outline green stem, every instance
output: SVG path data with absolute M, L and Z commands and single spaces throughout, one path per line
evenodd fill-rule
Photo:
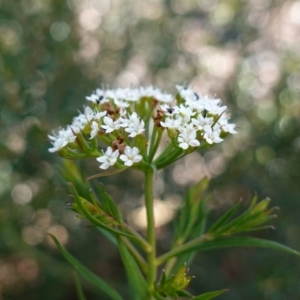
M 156 266 L 156 251 L 155 228 L 154 212 L 153 197 L 153 169 L 149 169 L 145 171 L 145 203 L 147 214 L 147 240 L 152 250 L 148 252 L 147 256 L 148 264 L 147 283 L 150 295 L 153 295 L 156 278 L 157 267 Z
M 151 147 L 150 152 L 148 157 L 148 161 L 151 162 L 153 159 L 160 143 L 163 132 L 163 129 L 157 129 L 155 125 L 154 125 L 156 129 L 155 130 L 155 134 L 156 140 L 153 140 L 151 143 Z
M 140 268 L 143 272 L 145 275 L 147 272 L 147 264 L 143 257 L 141 255 L 137 250 L 131 243 L 127 238 L 121 237 L 120 238 L 122 241 L 126 246 L 136 261 Z
M 170 274 L 172 269 L 177 261 L 177 257 L 173 257 L 168 260 L 167 261 L 165 267 L 165 272 L 168 276 Z M 183 244 L 184 240 L 185 239 L 181 239 L 179 240 L 178 240 L 172 248 L 175 249 Z
M 150 160 L 151 154 L 153 152 L 152 148 L 153 149 L 156 139 L 157 134 L 158 134 L 157 128 L 154 124 L 153 129 L 151 135 L 150 147 L 148 149 L 149 151 L 147 159 L 148 162 L 151 161 L 153 160 L 151 158 Z
M 151 251 L 151 247 L 145 239 L 137 232 L 127 224 L 125 223 L 122 224 L 125 230 L 129 233 L 130 233 L 135 236 L 138 240 L 138 242 L 145 252 L 147 252 Z
M 192 249 L 196 246 L 197 246 L 203 242 L 208 241 L 213 239 L 213 236 L 211 235 L 205 234 L 200 237 L 178 247 L 164 254 L 157 258 L 156 263 L 158 267 L 160 265 L 169 259 L 175 256 L 179 255 Z
M 154 163 L 160 162 L 161 161 L 165 159 L 171 152 L 174 147 L 172 143 L 170 142 L 168 145 L 160 155 L 155 159 Z
M 175 150 L 171 152 L 169 156 L 163 160 L 156 161 L 154 162 L 157 168 L 158 169 L 159 169 L 163 168 L 172 163 L 178 159 L 184 156 L 185 155 L 181 156 L 178 155 L 182 154 L 182 149 L 175 149 Z

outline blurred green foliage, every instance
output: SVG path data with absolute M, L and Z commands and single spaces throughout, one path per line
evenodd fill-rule
M 60 238 L 74 256 L 102 277 L 106 278 L 126 294 L 123 269 L 117 252 L 113 245 L 93 229 L 86 230 L 86 224 L 78 220 L 65 206 L 69 199 L 55 178 L 55 166 L 59 159 L 49 153 L 47 135 L 52 129 L 68 123 L 85 102 L 84 97 L 98 86 L 156 85 L 171 92 L 175 84 L 190 83 L 201 93 L 217 94 L 233 113 L 232 119 L 238 126 L 238 133 L 213 151 L 205 153 L 195 153 L 159 175 L 156 181 L 156 194 L 159 199 L 182 196 L 182 190 L 206 175 L 213 178 L 213 206 L 216 218 L 242 197 L 247 204 L 255 190 L 261 198 L 269 196 L 273 204 L 281 208 L 274 232 L 268 231 L 260 233 L 260 237 L 276 240 L 296 249 L 300 250 L 300 187 L 300 5 L 300 1 L 165 0 L 134 1 L 130 0 L 69 0 L 65 1 L 35 0 L 10 1 L 2 0 L 0 4 L 0 207 L 0 299 L 76 299 L 72 272 L 45 235 L 48 230 Z M 198 293 L 225 288 L 231 289 L 219 299 L 254 299 L 291 300 L 300 298 L 299 277 L 300 262 L 297 258 L 268 250 L 233 249 L 201 254 L 190 268 L 190 274 L 197 276 L 190 284 L 190 293 Z M 127 176 L 119 175 L 103 180 L 106 184 L 128 218 L 133 210 L 141 206 L 141 180 L 135 172 Z M 163 252 L 171 241 L 172 225 L 163 225 L 158 229 L 161 246 L 159 251 Z M 82 166 L 89 175 L 97 173 L 98 167 L 94 162 Z M 85 283 L 88 299 L 96 299 L 93 289 Z

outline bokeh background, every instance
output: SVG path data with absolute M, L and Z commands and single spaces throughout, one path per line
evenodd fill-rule
M 232 121 L 237 124 L 238 133 L 211 151 L 193 154 L 157 176 L 155 190 L 164 218 L 160 219 L 157 231 L 162 251 L 172 234 L 171 219 L 185 189 L 206 175 L 211 178 L 212 220 L 241 198 L 246 204 L 256 191 L 260 198 L 268 196 L 272 199 L 272 205 L 280 207 L 279 216 L 273 223 L 277 229 L 262 232 L 255 236 L 276 240 L 300 251 L 300 1 L 266 0 L 235 1 L 231 0 L 66 0 L 22 0 L 18 1 L 0 0 L 0 299 L 45 300 L 76 299 L 72 271 L 46 237 L 48 231 L 57 235 L 71 253 L 100 276 L 106 279 L 130 300 L 118 251 L 96 229 L 86 229 L 87 224 L 75 218 L 73 213 L 64 207 L 71 200 L 54 175 L 62 161 L 56 156 L 48 152 L 49 145 L 47 134 L 60 126 L 65 126 L 85 103 L 85 97 L 98 87 L 135 86 L 153 84 L 169 92 L 175 92 L 174 84 L 191 84 L 198 92 L 219 96 L 232 112 Z M 194 294 L 228 287 L 230 291 L 218 298 L 225 300 L 250 299 L 287 300 L 300 299 L 300 259 L 280 252 L 258 249 L 226 249 L 199 254 L 189 272 L 196 276 L 188 289 Z M 141 191 L 142 181 L 138 174 L 129 172 L 127 176 L 117 175 L 103 180 L 132 224 L 143 230 Z M 88 299 L 105 299 L 88 284 L 83 282 Z M 97 172 L 98 166 L 91 162 L 84 166 L 87 176 Z

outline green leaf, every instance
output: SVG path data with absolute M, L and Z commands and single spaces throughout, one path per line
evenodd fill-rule
M 145 299 L 149 299 L 148 294 L 148 292 L 146 282 L 136 262 L 132 256 L 124 243 L 123 243 L 121 238 L 119 236 L 118 241 L 118 243 L 120 254 L 126 270 L 129 283 L 132 289 L 133 294 L 136 298 L 134 299 L 140 300 Z
M 156 292 L 155 292 L 154 291 L 154 296 L 156 300 L 164 300 L 167 298 L 162 296 L 158 293 Z
M 193 300 L 209 300 L 214 298 L 228 291 L 227 289 L 225 289 L 221 290 L 212 292 L 208 292 L 204 294 L 194 297 Z
M 83 204 L 84 199 L 78 195 L 77 191 L 73 184 L 69 184 L 72 189 L 74 197 L 74 199 L 79 208 L 81 213 L 93 224 L 103 229 L 115 234 L 125 236 L 132 239 L 137 240 L 137 239 L 135 236 L 116 230 L 111 227 L 106 225 L 90 213 Z
M 184 233 L 185 236 L 187 237 L 191 234 L 194 229 L 196 224 L 199 224 L 199 219 L 200 221 L 201 219 L 200 224 L 206 221 L 207 214 L 206 207 L 206 203 L 204 203 L 206 199 L 204 199 L 203 194 L 206 190 L 208 186 L 209 182 L 206 178 L 201 180 L 198 184 L 191 189 L 189 195 L 188 199 L 189 207 L 189 213 L 186 217 L 186 227 Z
M 128 168 L 124 168 L 120 169 L 115 169 L 107 171 L 90 176 L 86 179 L 88 181 L 92 179 L 102 177 L 114 175 L 122 172 L 126 170 Z
M 180 211 L 179 222 L 175 222 L 177 226 L 173 244 L 175 246 L 182 244 L 188 237 L 195 228 L 195 224 L 201 230 L 198 226 L 200 219 L 200 224 L 202 228 L 205 224 L 206 219 L 208 214 L 206 207 L 206 199 L 203 198 L 203 195 L 207 189 L 209 184 L 209 181 L 206 177 L 198 182 L 195 186 L 189 189 L 186 198 L 185 205 Z
M 159 282 L 159 285 L 164 285 L 165 284 L 167 279 L 166 276 L 165 272 L 163 269 L 161 275 Z
M 230 218 L 240 206 L 241 202 L 238 202 L 229 210 L 217 221 L 215 222 L 207 232 L 208 233 L 212 233 L 219 228 L 229 220 Z
M 77 272 L 74 272 L 74 278 L 75 282 L 76 290 L 78 297 L 79 300 L 86 300 L 86 298 L 84 294 L 81 286 L 79 277 Z
M 116 204 L 109 194 L 106 192 L 104 187 L 101 183 L 99 188 L 102 202 L 103 202 L 103 208 L 108 214 L 112 216 L 120 223 L 122 222 L 122 218 L 118 208 Z
M 157 264 L 159 265 L 167 260 L 172 257 L 181 255 L 181 254 L 193 251 L 202 251 L 221 248 L 236 247 L 255 247 L 268 248 L 281 251 L 299 256 L 300 256 L 300 252 L 299 252 L 281 244 L 276 242 L 263 239 L 254 238 L 248 237 L 234 237 L 224 238 L 213 240 L 204 241 L 202 236 L 181 246 L 157 258 Z
M 116 234 L 119 235 L 125 236 L 132 239 L 136 240 L 137 238 L 132 235 L 116 230 L 111 227 L 106 225 L 91 214 L 85 207 L 82 203 L 82 199 L 84 200 L 83 198 L 79 197 L 75 197 L 75 200 L 79 207 L 82 213 L 90 222 L 99 227 Z
M 179 290 L 175 292 L 179 295 L 177 296 L 184 297 L 191 297 L 192 295 L 188 292 L 184 290 Z
M 111 287 L 105 282 L 83 265 L 66 250 L 53 235 L 49 234 L 50 237 L 52 238 L 61 254 L 62 254 L 69 263 L 76 269 L 78 273 L 91 283 L 98 287 L 108 295 L 114 300 L 123 300 L 123 298 Z
M 117 242 L 115 236 L 115 235 L 110 232 L 103 229 L 99 227 L 97 227 L 97 230 L 102 234 L 113 244 L 117 246 Z

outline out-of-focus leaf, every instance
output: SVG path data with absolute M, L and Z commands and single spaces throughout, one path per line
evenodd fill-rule
M 232 237 L 228 238 L 225 238 L 213 240 L 204 241 L 200 238 L 187 243 L 157 258 L 157 263 L 158 265 L 162 263 L 168 259 L 172 257 L 180 255 L 187 252 L 194 251 L 202 251 L 221 248 L 234 247 L 255 247 L 268 248 L 281 251 L 299 256 L 300 256 L 300 252 L 299 252 L 281 244 L 276 242 L 263 239 L 254 238 L 248 237 Z
M 160 295 L 158 295 L 160 294 L 155 292 L 154 295 L 155 299 L 158 300 L 166 300 L 166 298 Z
M 77 272 L 91 283 L 98 287 L 113 299 L 116 300 L 122 300 L 123 298 L 111 287 L 105 282 L 84 266 L 66 250 L 52 234 L 48 234 L 53 240 L 58 248 L 58 249 L 65 258 L 77 271 Z
M 76 286 L 77 295 L 79 300 L 86 300 L 86 298 L 83 292 L 79 277 L 77 273 L 78 272 L 74 272 L 75 288 Z
M 141 300 L 145 300 L 149 299 L 148 294 L 148 292 L 146 282 L 136 262 L 125 245 L 122 241 L 121 238 L 118 238 L 118 243 L 120 254 L 126 270 L 128 279 L 133 292 L 132 299 Z
M 185 206 L 181 209 L 179 217 L 181 222 L 176 222 L 176 231 L 174 239 L 174 245 L 178 245 L 182 244 L 189 235 L 194 227 L 197 220 L 201 218 L 201 222 L 204 222 L 207 216 L 207 213 L 204 213 L 205 207 L 203 196 L 203 194 L 206 190 L 210 181 L 206 177 L 200 181 L 196 185 L 188 190 L 187 198 L 185 202 Z
M 210 292 L 208 292 L 204 294 L 194 297 L 193 300 L 209 300 L 214 298 L 228 291 L 227 289 L 224 289 L 222 290 Z
M 107 171 L 90 176 L 86 179 L 88 181 L 92 179 L 102 177 L 114 175 L 122 172 L 126 170 L 128 168 L 124 168 L 120 169 L 115 169 Z
M 215 222 L 207 232 L 210 233 L 214 232 L 216 230 L 219 228 L 229 220 L 230 218 L 236 211 L 240 206 L 241 202 L 238 202 L 219 219 Z
M 177 218 L 174 223 L 175 225 L 175 231 L 172 248 L 178 247 L 184 243 L 188 239 L 190 240 L 198 237 L 204 233 L 206 226 L 207 219 L 209 212 L 209 210 L 206 205 L 209 198 L 203 196 L 209 185 L 209 180 L 206 178 L 200 180 L 196 185 L 189 189 L 186 198 L 184 207 L 180 211 Z M 176 273 L 183 264 L 190 261 L 193 253 L 189 252 L 179 258 L 174 258 L 167 263 L 166 268 L 166 273 L 171 274 L 172 272 Z

